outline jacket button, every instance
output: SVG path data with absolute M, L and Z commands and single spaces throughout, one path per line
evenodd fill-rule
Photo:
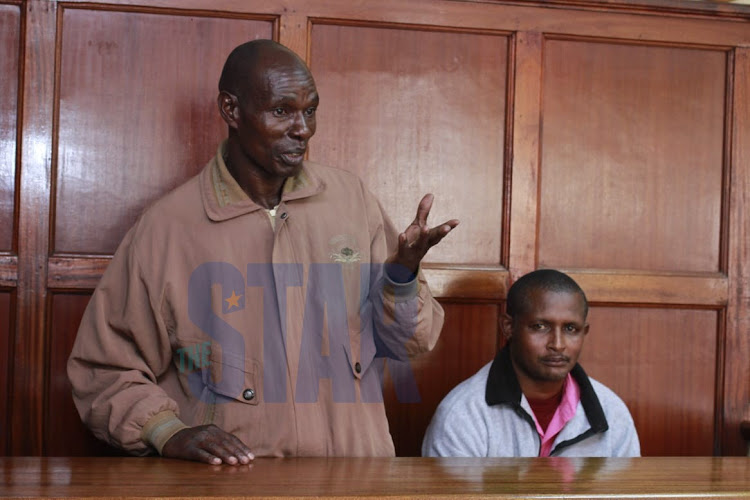
M 287 212 L 283 212 L 280 216 L 281 219 L 284 220 L 288 217 L 288 216 Z
M 356 373 L 360 374 L 362 370 L 361 365 L 359 362 L 356 362 L 355 365 L 355 369 Z
M 250 401 L 255 398 L 255 392 L 253 389 L 249 388 L 243 391 L 242 396 L 245 400 Z

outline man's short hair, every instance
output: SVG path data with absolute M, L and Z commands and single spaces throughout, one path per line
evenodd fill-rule
M 255 68 L 262 56 L 270 51 L 277 51 L 281 56 L 285 52 L 306 67 L 305 63 L 294 52 L 278 42 L 268 39 L 256 39 L 244 43 L 234 48 L 227 58 L 222 70 L 218 86 L 220 91 L 225 91 L 241 99 L 247 91 L 248 84 L 253 82 L 248 82 L 248 75 L 254 74 Z
M 588 313 L 588 303 L 585 294 L 578 284 L 569 276 L 559 271 L 552 269 L 539 269 L 531 272 L 523 276 L 513 283 L 508 292 L 506 303 L 506 311 L 509 316 L 514 317 L 518 314 L 525 312 L 529 300 L 528 299 L 532 290 L 541 290 L 545 291 L 577 293 L 581 296 L 584 306 L 584 318 L 586 318 Z

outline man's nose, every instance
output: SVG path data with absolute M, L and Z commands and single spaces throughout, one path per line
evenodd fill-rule
M 548 341 L 548 347 L 553 350 L 557 351 L 561 351 L 565 349 L 564 335 L 562 329 L 563 328 L 553 328 L 550 334 Z
M 289 134 L 296 139 L 305 140 L 309 139 L 314 134 L 314 126 L 312 123 L 313 117 L 306 116 L 303 111 L 295 114 L 295 117 Z

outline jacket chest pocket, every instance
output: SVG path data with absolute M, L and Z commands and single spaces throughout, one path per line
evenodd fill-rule
M 229 401 L 221 401 L 221 397 L 230 399 L 243 404 L 257 406 L 262 398 L 262 378 L 260 372 L 260 363 L 253 359 L 227 352 L 222 352 L 218 349 L 212 351 L 209 357 L 210 365 L 204 372 L 206 386 L 218 396 L 216 403 Z

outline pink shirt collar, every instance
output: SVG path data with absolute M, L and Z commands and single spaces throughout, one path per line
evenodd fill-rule
M 580 390 L 578 385 L 569 372 L 564 383 L 562 399 L 552 418 L 547 427 L 546 432 L 543 431 L 533 412 L 531 412 L 538 432 L 542 442 L 539 457 L 549 457 L 555 437 L 562 430 L 566 423 L 572 419 L 576 412 L 577 407 L 580 400 Z

